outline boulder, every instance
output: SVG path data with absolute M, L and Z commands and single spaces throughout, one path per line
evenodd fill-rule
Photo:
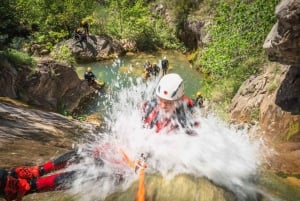
M 283 172 L 291 174 L 299 174 L 300 172 L 299 165 L 300 167 L 300 116 L 285 111 L 275 104 L 275 101 L 282 87 L 282 83 L 286 79 L 287 73 L 291 70 L 286 66 L 271 65 L 266 67 L 264 73 L 256 77 L 252 76 L 242 84 L 238 92 L 233 99 L 230 112 L 232 122 L 240 124 L 246 123 L 250 123 L 254 125 L 258 123 L 259 127 L 254 129 L 250 129 L 250 135 L 264 139 L 266 145 L 268 145 L 268 151 L 264 153 L 267 167 L 274 171 Z M 290 93 L 287 89 L 286 91 L 280 93 Z
M 122 46 L 120 42 L 114 39 L 109 36 L 105 35 L 97 36 L 99 35 L 89 35 L 86 40 L 80 42 L 80 41 L 74 39 L 70 39 L 66 41 L 63 41 L 59 43 L 55 46 L 53 51 L 54 52 L 50 53 L 55 55 L 60 54 L 60 49 L 62 46 L 66 46 L 71 52 L 77 62 L 93 62 L 103 60 L 112 59 L 121 56 L 125 55 L 126 53 L 125 49 Z
M 299 0 L 283 0 L 277 5 L 275 13 L 277 21 L 268 35 L 265 41 L 263 46 L 268 56 L 270 61 L 274 61 L 283 64 L 292 65 L 293 67 L 289 68 L 291 72 L 287 73 L 286 79 L 282 83 L 282 85 L 278 91 L 276 99 L 276 104 L 286 111 L 295 114 L 300 114 L 300 94 L 299 96 L 300 87 L 299 75 L 300 59 L 300 4 Z
M 72 113 L 80 105 L 81 101 L 95 94 L 96 90 L 92 87 L 88 86 L 87 82 L 79 79 L 77 74 L 72 66 L 67 64 L 48 59 L 41 59 L 35 68 L 28 66 L 17 67 L 7 64 L 1 67 L 0 73 L 3 75 L 0 79 L 1 86 L 0 92 L 0 96 L 4 96 L 12 98 L 16 98 L 36 106 L 52 111 L 56 111 Z
M 87 135 L 92 132 L 99 132 L 101 128 L 93 124 L 85 123 L 73 119 L 69 119 L 62 115 L 55 113 L 35 109 L 25 103 L 17 101 L 16 100 L 2 97 L 0 100 L 0 161 L 6 161 L 0 165 L 3 167 L 10 168 L 19 165 L 32 164 L 30 165 L 41 164 L 73 148 L 71 147 L 83 138 L 87 139 Z

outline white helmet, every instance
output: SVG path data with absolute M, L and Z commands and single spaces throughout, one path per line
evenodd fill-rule
M 165 75 L 160 81 L 156 89 L 156 95 L 161 98 L 163 99 L 170 100 L 177 100 L 183 96 L 184 94 L 184 88 L 183 79 L 177 74 L 173 73 Z

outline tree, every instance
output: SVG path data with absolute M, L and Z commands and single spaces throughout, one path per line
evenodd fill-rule
M 2 0 L 1 4 L 0 5 L 0 19 L 1 23 L 0 30 L 0 48 L 3 49 L 9 44 L 14 37 L 19 36 L 27 36 L 29 33 L 29 28 L 25 25 L 27 24 L 22 24 L 20 18 L 18 18 L 18 16 L 16 8 L 16 2 L 13 0 Z

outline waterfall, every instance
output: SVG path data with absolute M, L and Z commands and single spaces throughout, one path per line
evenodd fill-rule
M 141 106 L 145 101 L 155 97 L 154 90 L 159 80 L 158 77 L 146 82 L 139 77 L 135 78 L 130 77 L 130 74 L 117 75 L 119 76 L 111 83 L 109 92 L 105 96 L 105 102 L 97 105 L 107 106 L 105 118 L 106 131 L 99 133 L 93 133 L 93 138 L 89 142 L 78 145 L 84 160 L 79 164 L 71 166 L 68 168 L 82 170 L 82 174 L 75 181 L 71 192 L 84 197 L 84 200 L 104 199 L 109 194 L 117 190 L 127 188 L 132 182 L 137 180 L 137 175 L 132 168 L 125 164 L 120 153 L 121 149 L 125 151 L 133 160 L 137 159 L 143 153 L 149 156 L 147 160 L 148 167 L 145 173 L 160 173 L 166 179 L 170 179 L 178 174 L 184 173 L 193 175 L 197 177 L 205 177 L 217 184 L 233 192 L 241 200 L 251 197 L 256 198 L 256 193 L 255 180 L 260 162 L 259 155 L 260 141 L 256 141 L 250 138 L 246 130 L 238 130 L 221 121 L 212 114 L 203 116 L 200 109 L 197 110 L 194 116 L 188 118 L 193 118 L 200 122 L 200 127 L 194 128 L 198 135 L 192 136 L 185 134 L 184 130 L 179 130 L 171 134 L 162 133 L 158 134 L 153 130 L 144 128 L 142 121 Z M 87 154 L 98 148 L 106 150 L 103 157 L 104 165 L 99 166 L 95 161 L 94 154 Z

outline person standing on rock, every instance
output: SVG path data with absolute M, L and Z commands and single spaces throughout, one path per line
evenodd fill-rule
M 74 39 L 78 41 L 80 43 L 82 43 L 84 40 L 86 42 L 87 41 L 87 37 L 86 36 L 80 28 L 77 28 L 74 33 Z
M 165 55 L 161 61 L 162 73 L 163 76 L 167 74 L 167 71 L 169 66 L 169 62 L 166 57 Z
M 83 26 L 84 32 L 84 33 L 86 36 L 87 38 L 89 35 L 89 25 L 87 21 L 88 20 L 82 20 L 81 23 L 82 28 Z

